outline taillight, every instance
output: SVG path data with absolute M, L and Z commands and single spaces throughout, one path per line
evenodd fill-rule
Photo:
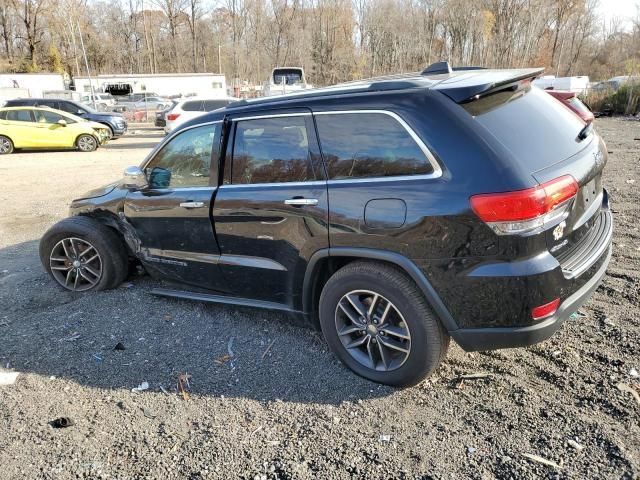
M 565 215 L 572 199 L 578 191 L 578 185 L 575 179 L 570 175 L 565 175 L 535 187 L 524 190 L 509 192 L 473 195 L 470 199 L 471 206 L 474 212 L 498 234 L 512 234 L 527 233 L 538 229 Z
M 556 312 L 558 307 L 560 304 L 560 300 L 561 299 L 557 298 L 552 301 L 546 304 L 536 307 L 532 309 L 532 318 L 535 320 L 540 320 L 547 317 L 551 316 Z
M 166 115 L 167 120 L 172 121 L 176 120 L 180 115 L 179 113 L 170 113 Z

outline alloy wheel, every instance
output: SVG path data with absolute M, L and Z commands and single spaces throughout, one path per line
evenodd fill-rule
M 78 148 L 82 151 L 93 151 L 96 147 L 96 141 L 92 136 L 88 135 L 83 135 L 85 136 L 80 137 L 78 141 Z
M 49 263 L 52 274 L 56 281 L 66 289 L 74 291 L 82 291 L 90 289 L 96 285 L 102 277 L 103 271 L 102 259 L 95 247 L 85 240 L 74 237 L 69 237 L 61 240 L 55 245 L 50 254 Z
M 4 138 L 0 138 L 0 154 L 5 154 L 10 152 L 11 150 L 11 143 L 9 139 L 2 137 Z
M 397 307 L 390 301 L 378 293 L 367 290 L 355 290 L 347 293 L 338 302 L 335 313 L 335 325 L 340 340 L 346 351 L 357 361 L 364 366 L 379 371 L 392 371 L 403 365 L 407 359 L 411 350 L 411 337 L 408 325 Z

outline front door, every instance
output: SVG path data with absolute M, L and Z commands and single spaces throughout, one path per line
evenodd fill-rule
M 266 116 L 244 118 L 240 116 L 231 117 L 224 168 L 224 182 L 217 192 L 212 212 L 221 254 L 219 262 L 228 284 L 236 296 L 285 304 L 295 309 L 300 309 L 303 279 L 308 260 L 315 251 L 328 247 L 328 216 L 327 187 L 311 116 L 308 111 L 288 111 Z
M 220 252 L 216 241 L 210 216 L 211 202 L 217 188 L 217 161 L 212 162 L 219 154 L 219 145 L 221 122 L 198 126 L 185 130 L 174 137 L 161 148 L 143 168 L 150 184 L 145 188 L 128 193 L 125 203 L 125 216 L 135 229 L 141 244 L 142 260 L 151 272 L 156 271 L 163 278 L 202 289 L 225 292 L 226 288 L 217 263 Z
M 75 122 L 73 119 L 65 117 L 55 112 L 42 109 L 34 109 L 33 112 L 36 122 L 36 128 L 34 131 L 34 140 L 40 145 L 44 147 L 72 147 L 76 140 L 73 127 L 71 127 Z M 67 122 L 67 127 L 58 123 L 61 119 Z

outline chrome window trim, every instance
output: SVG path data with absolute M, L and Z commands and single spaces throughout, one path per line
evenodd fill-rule
M 216 121 L 208 122 L 195 125 L 176 131 L 175 131 L 170 134 L 153 149 L 145 158 L 140 165 L 141 170 L 145 171 L 144 170 L 146 167 L 163 147 L 177 136 L 189 130 L 209 125 L 221 124 L 224 120 L 218 120 Z
M 364 109 L 360 110 L 342 110 L 313 112 L 313 116 L 348 114 L 368 114 L 366 113 L 383 114 L 389 116 L 396 120 L 409 134 L 416 143 L 426 157 L 433 169 L 433 172 L 429 174 L 403 175 L 384 177 L 376 176 L 355 178 L 333 179 L 329 179 L 327 183 L 333 183 L 338 182 L 342 183 L 347 182 L 355 182 L 359 183 L 373 180 L 378 181 L 388 181 L 414 179 L 434 179 L 442 176 L 442 169 L 432 153 L 423 141 L 415 132 L 399 115 L 392 111 L 375 109 Z M 320 146 L 322 143 L 321 137 L 319 138 Z
M 313 114 L 310 112 L 298 112 L 296 113 L 289 113 L 271 114 L 261 115 L 242 117 L 235 117 L 231 113 L 231 120 L 234 122 L 249 120 L 265 119 L 270 118 L 276 118 L 283 117 L 281 118 L 291 117 L 310 116 Z
M 223 188 L 227 189 L 232 188 L 236 188 L 259 187 L 264 188 L 265 186 L 282 187 L 288 186 L 292 187 L 313 186 L 325 186 L 327 182 L 326 180 L 313 180 L 309 181 L 282 182 L 264 183 L 240 184 L 224 184 L 217 188 Z

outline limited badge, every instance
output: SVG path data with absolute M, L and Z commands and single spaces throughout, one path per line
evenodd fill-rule
M 553 236 L 556 241 L 563 237 L 564 231 L 565 226 L 566 228 L 566 223 L 567 222 L 563 221 L 555 227 L 553 231 Z

